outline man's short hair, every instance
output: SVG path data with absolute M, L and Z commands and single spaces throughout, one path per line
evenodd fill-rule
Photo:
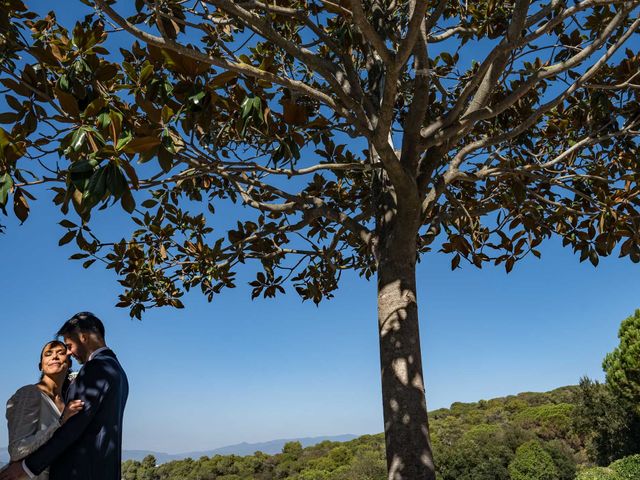
M 57 336 L 68 336 L 69 334 L 81 332 L 86 333 L 93 333 L 98 334 L 101 338 L 105 339 L 105 329 L 102 321 L 91 312 L 79 312 L 69 319 L 65 323 L 57 332 Z

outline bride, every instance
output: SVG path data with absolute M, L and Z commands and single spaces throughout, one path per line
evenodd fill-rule
M 71 365 L 71 358 L 64 343 L 54 340 L 44 346 L 41 353 L 39 368 L 42 373 L 39 383 L 24 386 L 17 390 L 7 403 L 6 416 L 8 422 L 9 442 L 8 448 L 11 462 L 20 461 L 43 445 L 61 425 L 83 409 L 83 402 L 75 400 L 65 405 L 64 396 L 69 385 L 70 381 L 68 376 Z M 46 470 L 34 478 L 38 480 L 48 480 L 48 471 Z

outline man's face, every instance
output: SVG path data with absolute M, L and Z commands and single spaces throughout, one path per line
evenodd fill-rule
M 68 336 L 64 336 L 64 342 L 66 345 L 68 350 L 71 354 L 80 364 L 84 364 L 88 360 L 89 354 L 89 350 L 86 346 L 86 342 L 87 338 L 85 334 L 80 333 L 78 334 L 69 334 Z

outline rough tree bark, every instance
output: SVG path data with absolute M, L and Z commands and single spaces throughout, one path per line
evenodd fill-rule
M 430 442 L 420 342 L 416 285 L 417 242 L 419 225 L 419 203 L 410 199 L 415 197 L 408 192 L 399 199 L 399 208 L 379 208 L 380 214 L 377 221 L 378 297 L 378 318 L 382 389 L 388 480 L 435 480 L 435 470 Z M 389 201 L 394 195 L 387 195 Z

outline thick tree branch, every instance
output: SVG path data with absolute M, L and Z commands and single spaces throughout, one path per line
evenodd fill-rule
M 498 115 L 514 104 L 538 84 L 541 80 L 555 76 L 580 64 L 586 59 L 601 48 L 614 31 L 627 19 L 630 12 L 628 9 L 623 9 L 616 15 L 593 43 L 565 61 L 541 68 L 513 92 L 497 104 L 482 109 L 470 110 L 461 119 L 463 124 L 472 123 L 494 117 Z M 630 27 L 625 36 L 625 39 L 636 30 L 637 25 Z M 608 59 L 611 55 L 608 53 L 602 58 Z M 596 65 L 601 65 L 603 61 L 599 61 Z
M 296 58 L 306 66 L 319 73 L 333 87 L 333 93 L 339 97 L 350 109 L 357 111 L 359 107 L 350 96 L 352 88 L 340 81 L 335 77 L 341 73 L 336 65 L 306 49 L 285 38 L 274 29 L 269 22 L 255 14 L 242 8 L 236 3 L 229 0 L 208 0 L 209 3 L 244 23 L 248 27 L 267 40 L 280 47 L 294 58 Z M 345 75 L 340 75 L 343 79 Z
M 431 77 L 430 64 L 427 49 L 427 26 L 424 22 L 420 30 L 420 36 L 415 45 L 414 50 L 414 66 L 415 76 L 413 89 L 414 95 L 410 108 L 404 123 L 404 133 L 402 141 L 402 148 L 401 159 L 402 163 L 408 171 L 417 177 L 419 159 L 422 152 L 420 148 L 420 131 L 429 106 L 430 84 Z M 441 2 L 445 4 L 448 2 Z
M 429 30 L 433 27 L 444 11 L 449 0 L 440 0 L 436 8 L 426 23 L 425 18 L 428 2 L 421 0 L 411 0 L 410 4 L 411 16 L 409 23 L 407 34 L 398 47 L 394 69 L 399 73 L 404 67 L 411 55 L 415 50 L 416 43 L 420 37 L 425 37 Z
M 486 70 L 475 94 L 464 115 L 484 107 L 489 100 L 500 76 L 501 76 L 509 58 L 509 52 L 513 51 L 513 48 L 521 38 L 531 0 L 518 0 L 515 5 L 512 18 L 507 30 L 505 38 L 506 43 L 500 54 L 495 57 Z
M 525 119 L 521 124 L 502 134 L 494 137 L 488 137 L 474 142 L 462 148 L 452 162 L 452 165 L 457 164 L 455 168 L 468 155 L 475 150 L 510 140 L 521 134 L 529 128 L 543 115 L 554 108 L 571 95 L 591 78 L 628 39 L 640 26 L 640 18 L 635 20 L 625 33 L 618 40 L 615 44 L 611 46 L 599 60 L 580 77 L 566 90 L 555 98 L 542 105 L 534 112 Z
M 442 129 L 452 124 L 462 112 L 469 98 L 474 94 L 490 68 L 495 62 L 507 52 L 515 50 L 530 43 L 551 31 L 567 19 L 587 9 L 599 5 L 620 4 L 629 3 L 618 0 L 584 0 L 576 5 L 565 9 L 560 13 L 526 36 L 521 36 L 519 41 L 513 44 L 509 43 L 506 36 L 487 56 L 480 65 L 476 73 L 470 81 L 466 83 L 455 104 L 448 113 L 438 118 L 422 129 L 421 134 L 424 139 L 429 139 Z M 553 0 L 550 5 L 528 18 L 525 23 L 525 27 L 529 28 L 543 19 L 564 4 L 564 0 Z M 461 133 L 461 129 L 455 128 L 449 132 L 449 138 Z M 441 141 L 436 139 L 435 143 Z
M 387 66 L 391 67 L 395 61 L 393 52 L 387 47 L 383 38 L 382 39 L 367 19 L 362 5 L 361 0 L 348 0 L 352 10 L 354 23 L 364 36 L 371 44 L 376 52 Z

